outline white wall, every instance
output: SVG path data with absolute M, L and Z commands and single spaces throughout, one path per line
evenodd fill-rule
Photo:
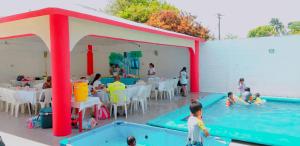
M 188 49 L 180 48 L 176 48 L 164 46 L 158 46 L 146 44 L 142 44 L 141 47 L 143 54 L 141 61 L 142 68 L 140 73 L 142 77 L 147 77 L 148 63 L 154 63 L 157 71 L 157 76 L 162 77 L 169 78 L 178 77 L 179 71 L 185 65 L 189 70 L 189 53 Z M 130 43 L 122 43 L 124 44 L 108 45 L 98 45 L 93 47 L 95 48 L 94 55 L 94 72 L 103 74 L 105 76 L 109 75 L 109 61 L 108 57 L 111 52 L 118 52 L 123 53 L 124 51 L 139 50 L 136 44 Z M 71 57 L 71 72 L 73 77 L 78 77 L 86 74 L 86 51 L 84 51 L 87 46 L 77 45 L 72 52 Z M 154 56 L 154 50 L 158 50 L 158 56 Z
M 220 92 L 237 91 L 237 82 L 240 77 L 244 77 L 246 81 L 246 85 L 250 87 L 255 92 L 259 92 L 264 95 L 300 97 L 300 36 L 289 36 L 285 37 L 273 37 L 250 39 L 227 40 L 219 41 L 209 41 L 202 45 L 200 51 L 200 60 L 201 92 Z M 274 54 L 268 52 L 270 48 L 275 50 Z
M 0 41 L 0 83 L 4 82 L 8 82 L 13 79 L 16 79 L 17 75 L 22 74 L 28 76 L 43 76 L 45 73 L 45 66 L 46 66 L 44 57 L 43 52 L 48 49 L 47 48 L 45 44 L 43 44 L 41 40 L 37 43 L 38 42 L 29 42 L 23 41 L 17 40 L 19 41 L 13 40 L 7 40 L 7 44 L 5 44 L 5 41 Z M 49 60 L 50 56 L 48 56 L 47 60 L 48 66 L 47 64 L 47 69 L 48 73 L 50 73 L 50 69 Z
M 26 38 L 22 38 L 6 40 L 9 44 L 5 44 L 5 40 L 0 40 L 0 83 L 7 82 L 16 78 L 17 75 L 22 74 L 26 76 L 41 76 L 45 74 L 45 60 L 43 57 L 43 52 L 48 49 L 45 44 L 37 37 L 28 37 Z M 141 74 L 144 78 L 147 73 L 149 63 L 151 62 L 155 64 L 158 76 L 168 78 L 177 77 L 180 69 L 185 65 L 189 70 L 189 52 L 187 49 L 162 46 L 158 46 L 146 44 L 142 44 L 141 49 L 143 53 Z M 132 43 L 122 42 L 123 43 L 111 41 L 110 43 L 105 43 L 108 45 L 102 45 L 99 43 L 95 46 L 94 57 L 94 71 L 102 74 L 105 76 L 109 74 L 109 70 L 108 57 L 111 52 L 121 52 L 133 50 L 138 50 L 138 46 Z M 87 42 L 75 46 L 71 53 L 71 74 L 73 78 L 78 78 L 86 75 L 86 49 Z M 47 63 L 47 71 L 49 75 L 51 73 L 50 66 L 50 55 L 48 52 Z M 154 56 L 154 50 L 158 50 L 158 56 Z

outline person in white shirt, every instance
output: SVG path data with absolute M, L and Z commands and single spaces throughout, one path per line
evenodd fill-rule
M 185 68 L 184 66 L 180 72 L 179 81 L 180 79 L 180 86 L 181 86 L 183 91 L 183 95 L 184 97 L 187 96 L 187 88 L 186 87 L 188 83 L 188 78 L 186 66 Z
M 105 86 L 101 83 L 100 79 L 101 81 L 101 74 L 97 73 L 94 78 L 90 83 L 90 84 L 93 88 L 92 89 L 92 94 L 97 97 L 100 97 L 98 98 L 102 101 L 101 102 L 105 104 L 108 103 L 109 100 L 108 95 L 105 91 Z
M 246 87 L 244 78 L 240 78 L 239 80 L 238 87 L 239 93 L 240 95 L 238 96 L 242 96 L 242 95 L 245 91 L 245 89 Z
M 150 63 L 149 65 L 148 76 L 151 77 L 155 77 L 156 73 L 155 67 L 153 63 Z
M 208 137 L 210 135 L 204 124 L 203 120 L 202 119 L 202 104 L 198 102 L 192 102 L 190 106 L 191 115 L 190 116 L 188 119 L 187 126 L 188 124 L 188 142 L 187 146 L 203 146 L 203 133 L 205 137 Z
M 98 90 L 101 89 L 102 84 L 100 80 L 101 78 L 101 74 L 97 73 L 94 78 L 90 83 L 91 87 L 92 85 L 94 90 Z

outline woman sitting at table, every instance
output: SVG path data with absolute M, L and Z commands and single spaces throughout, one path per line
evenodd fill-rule
M 46 81 L 43 85 L 42 89 L 45 89 L 52 88 L 52 81 L 51 76 L 48 76 Z
M 97 73 L 94 78 L 89 84 L 90 85 L 93 87 L 93 90 L 97 90 L 95 91 L 103 89 L 104 86 L 103 85 L 100 80 L 101 80 L 101 74 Z
M 108 103 L 109 99 L 108 100 L 108 95 L 105 91 L 105 86 L 101 83 L 100 79 L 101 81 L 101 74 L 97 73 L 92 81 L 91 83 L 90 81 L 90 85 L 94 87 L 93 88 L 91 92 L 93 92 L 91 93 L 95 95 L 93 96 L 99 97 L 102 103 L 103 101 L 104 105 L 106 103 Z

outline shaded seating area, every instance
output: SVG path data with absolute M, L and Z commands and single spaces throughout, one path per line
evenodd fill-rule
M 53 112 L 53 135 L 58 136 L 65 136 L 71 134 L 71 116 L 72 94 L 71 74 L 74 66 L 80 66 L 84 62 L 86 69 L 84 67 L 80 69 L 76 68 L 80 75 L 87 71 L 87 75 L 91 75 L 91 68 L 97 66 L 97 62 L 90 58 L 93 49 L 90 45 L 100 40 L 108 40 L 129 45 L 139 43 L 137 46 L 153 46 L 164 47 L 170 49 L 181 49 L 185 50 L 189 57 L 187 61 L 190 69 L 190 84 L 191 92 L 199 92 L 199 45 L 202 40 L 198 38 L 158 29 L 121 20 L 107 15 L 92 11 L 85 10 L 81 12 L 77 10 L 66 10 L 55 4 L 52 8 L 47 8 L 39 9 L 28 12 L 19 12 L 15 15 L 0 18 L 0 26 L 1 30 L 0 35 L 1 40 L 29 37 L 29 39 L 35 38 L 39 38 L 49 55 L 43 55 L 47 58 L 45 60 L 49 59 L 49 63 L 46 63 L 51 70 L 52 84 L 51 95 L 52 97 L 51 104 Z M 159 81 L 154 88 L 151 84 L 152 91 L 150 92 L 150 86 L 141 87 L 140 89 L 148 95 L 144 94 L 133 95 L 132 101 L 133 109 L 142 108 L 145 112 L 149 106 L 147 100 L 151 99 L 148 94 L 154 92 L 154 97 L 167 98 L 171 100 L 175 93 L 174 82 L 168 81 Z M 37 89 L 33 91 L 25 89 L 28 92 L 34 92 L 29 96 L 21 95 L 26 98 L 26 102 L 34 106 L 39 102 L 40 94 L 41 90 Z M 73 63 L 76 57 L 72 56 L 74 48 L 84 48 L 88 50 L 86 59 Z M 47 95 L 47 99 L 42 105 L 50 104 Z M 157 56 L 157 59 L 163 60 L 167 58 Z M 133 81 L 128 81 L 132 86 Z M 146 49 L 150 55 L 156 50 L 151 53 Z M 48 68 L 43 65 L 41 68 Z M 93 41 L 86 40 L 92 38 Z M 32 113 L 31 108 L 29 108 L 30 113 Z M 174 68 L 174 72 L 178 69 Z

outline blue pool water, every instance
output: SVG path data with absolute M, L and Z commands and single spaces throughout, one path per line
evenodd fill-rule
M 126 146 L 126 140 L 128 136 L 134 136 L 137 141 L 137 146 L 186 146 L 187 133 L 185 132 L 155 127 L 145 125 L 123 122 L 119 122 L 115 122 L 111 124 L 101 127 L 95 129 L 61 141 L 61 146 L 120 146 Z M 211 137 L 205 141 L 205 146 L 228 146 L 230 141 L 231 140 Z
M 270 145 L 295 146 L 300 146 L 300 100 L 293 98 L 284 98 L 264 97 L 268 101 L 263 105 L 235 105 L 229 108 L 225 106 L 225 95 L 219 94 L 212 94 L 200 100 L 204 105 L 204 110 L 203 117 L 207 127 L 209 128 L 212 135 L 226 137 L 238 140 Z M 150 125 L 185 131 L 187 130 L 186 123 L 186 118 L 189 114 L 188 106 L 179 109 L 166 115 L 162 116 L 148 122 Z
M 224 136 L 226 135 L 238 140 L 251 141 L 264 144 L 277 145 L 300 145 L 300 104 L 295 102 L 288 102 L 274 101 L 270 100 L 266 103 L 262 105 L 252 105 L 248 106 L 242 105 L 235 105 L 229 108 L 225 106 L 225 99 L 223 99 L 205 109 L 204 114 L 204 121 L 212 128 L 215 135 Z

